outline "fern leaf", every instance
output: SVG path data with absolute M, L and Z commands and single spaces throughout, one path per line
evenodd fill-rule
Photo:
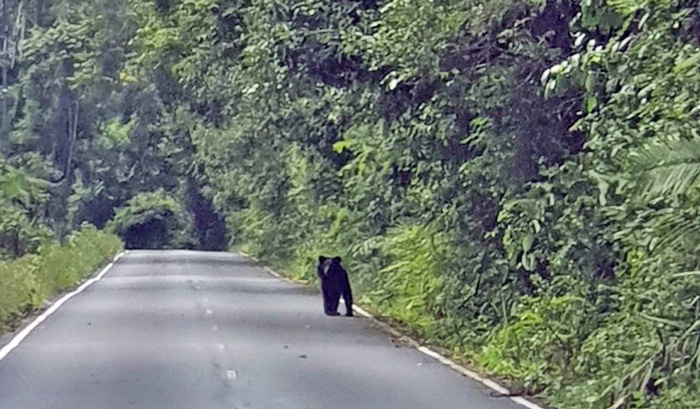
M 643 147 L 631 153 L 629 157 L 636 174 L 640 177 L 642 193 L 648 197 L 671 196 L 683 194 L 700 186 L 700 138 L 686 140 L 679 140 L 650 143 Z

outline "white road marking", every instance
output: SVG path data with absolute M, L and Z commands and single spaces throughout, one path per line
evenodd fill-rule
M 277 278 L 282 279 L 282 276 L 280 274 L 268 267 L 265 267 L 265 270 L 270 274 Z
M 543 409 L 542 407 L 531 402 L 521 397 L 511 397 L 510 399 L 515 402 L 530 409 Z
M 100 281 L 104 276 L 125 253 L 127 252 L 125 251 L 114 257 L 113 261 L 106 266 L 98 275 L 90 279 L 85 282 L 75 290 L 67 294 L 52 305 L 31 323 L 20 332 L 4 347 L 0 351 L 0 361 L 7 357 L 13 350 L 17 348 L 26 337 L 49 317 L 53 314 L 64 304 L 69 300 L 82 292 L 96 282 Z
M 387 324 L 379 320 L 371 314 L 357 305 L 353 305 L 353 310 L 360 315 L 372 320 L 381 326 L 385 331 L 405 339 L 419 351 L 424 354 L 434 359 L 467 377 L 482 384 L 491 389 L 503 395 L 510 395 L 510 391 L 492 380 L 485 378 L 474 372 L 462 366 L 434 351 L 424 346 L 422 346 L 416 341 Z M 512 395 L 509 399 L 529 409 L 544 409 L 544 408 L 522 397 Z M 272 275 L 285 281 L 289 281 L 282 277 L 273 270 L 268 267 L 264 267 L 264 270 Z M 238 253 L 248 258 L 254 260 L 257 264 L 258 260 L 243 253 Z M 345 300 L 340 300 L 343 304 Z

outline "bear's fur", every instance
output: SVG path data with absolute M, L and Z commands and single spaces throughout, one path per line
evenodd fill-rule
M 324 314 L 331 316 L 335 316 L 339 315 L 338 308 L 341 295 L 342 295 L 346 306 L 346 316 L 353 316 L 353 311 L 352 306 L 353 302 L 350 284 L 347 272 L 342 266 L 340 257 L 329 258 L 324 256 L 320 256 L 317 272 L 320 281 L 324 304 Z

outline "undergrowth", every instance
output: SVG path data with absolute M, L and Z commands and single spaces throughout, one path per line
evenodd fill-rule
M 8 262 L 0 263 L 0 330 L 0 334 L 12 328 L 18 320 L 42 306 L 45 301 L 53 295 L 73 286 L 90 275 L 98 268 L 122 250 L 122 243 L 117 236 L 99 231 L 91 225 L 84 225 L 81 229 L 73 233 L 64 244 L 52 243 L 41 246 L 36 253 Z

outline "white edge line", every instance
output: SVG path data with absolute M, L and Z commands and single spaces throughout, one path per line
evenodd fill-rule
M 75 290 L 67 294 L 53 304 L 30 324 L 21 331 L 6 345 L 0 350 L 0 361 L 7 357 L 13 350 L 17 348 L 26 337 L 37 327 L 60 308 L 62 305 L 75 296 L 79 294 L 96 282 L 101 280 L 104 276 L 127 251 L 124 251 L 115 256 L 112 261 L 105 267 L 101 271 L 98 275 L 86 281 Z
M 542 407 L 531 402 L 524 398 L 520 397 L 511 397 L 511 400 L 517 403 L 530 409 L 543 409 Z
M 265 271 L 277 278 L 279 279 L 283 279 L 283 278 L 280 274 L 268 267 L 264 267 Z
M 353 304 L 353 310 L 360 315 L 379 323 L 384 329 L 396 336 L 400 336 L 406 339 L 420 352 L 434 359 L 467 377 L 482 384 L 500 394 L 505 395 L 510 395 L 510 391 L 506 388 L 491 380 L 483 377 L 476 373 L 458 364 L 446 357 L 424 346 L 422 346 L 416 341 L 397 330 L 388 324 L 384 323 L 362 308 Z M 530 409 L 546 409 L 522 397 L 516 396 L 512 396 L 508 398 L 514 402 Z M 278 273 L 268 267 L 264 267 L 265 271 L 277 278 L 288 281 Z M 255 258 L 244 253 L 240 252 L 238 253 L 259 263 L 259 261 Z M 0 355 L 1 360 L 3 355 Z
M 292 283 L 294 283 L 293 281 L 288 279 L 282 275 L 271 268 L 266 266 L 262 266 L 264 271 L 278 279 Z M 242 252 L 238 252 L 238 253 L 247 258 L 252 260 L 257 263 L 260 263 L 258 259 L 249 255 L 246 253 Z
M 244 252 L 239 251 L 238 253 L 244 256 L 245 257 L 250 259 L 256 262 L 257 263 L 259 263 L 259 260 L 257 258 L 250 255 Z

